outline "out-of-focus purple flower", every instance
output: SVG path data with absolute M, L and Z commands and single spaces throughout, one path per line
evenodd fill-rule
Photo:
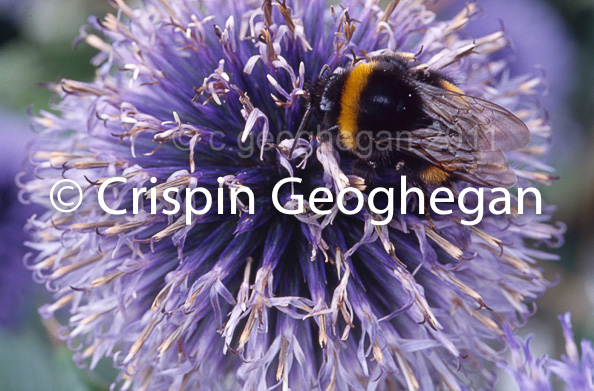
M 512 359 L 510 363 L 502 362 L 499 364 L 513 376 L 520 390 L 535 391 L 542 391 L 559 389 L 556 385 L 563 384 L 565 390 L 571 391 L 584 390 L 594 390 L 594 350 L 591 341 L 585 340 L 581 342 L 579 351 L 575 342 L 571 322 L 571 314 L 567 313 L 559 317 L 563 330 L 565 340 L 566 354 L 562 356 L 560 361 L 545 356 L 535 359 L 532 355 L 530 349 L 530 337 L 523 341 L 508 328 L 506 328 L 506 336 L 511 351 Z
M 27 296 L 34 288 L 28 272 L 21 264 L 26 252 L 24 244 L 25 238 L 23 224 L 31 210 L 18 203 L 14 180 L 15 171 L 13 175 L 9 182 L 0 182 L 0 200 L 2 207 L 0 214 L 0 247 L 2 251 L 0 258 L 0 305 L 2 309 L 0 313 L 0 326 L 11 328 L 16 326 L 22 318 Z
M 555 129 L 563 129 L 562 135 L 557 136 L 564 141 L 554 144 L 552 152 L 557 167 L 576 157 L 576 152 L 582 149 L 585 143 L 581 132 L 581 126 L 577 124 L 571 114 L 569 95 L 577 82 L 577 49 L 561 16 L 550 4 L 541 0 L 477 0 L 482 14 L 468 25 L 467 32 L 474 36 L 484 35 L 499 30 L 502 23 L 510 43 L 509 48 L 496 54 L 496 58 L 506 58 L 510 60 L 508 69 L 513 75 L 535 72 L 543 72 L 546 76 L 547 91 L 541 98 L 543 106 L 549 113 L 550 119 Z M 432 6 L 448 14 L 457 7 L 463 7 L 467 0 L 440 0 Z
M 2 0 L 0 3 L 0 47 L 14 39 L 20 37 L 23 19 L 26 13 L 27 9 L 31 4 L 31 0 Z
M 26 238 L 23 228 L 23 223 L 31 213 L 30 209 L 19 203 L 17 198 L 18 190 L 14 179 L 18 172 L 22 170 L 22 164 L 26 157 L 26 144 L 31 137 L 28 131 L 29 127 L 25 118 L 20 117 L 4 109 L 0 109 L 0 136 L 2 140 L 0 147 L 0 245 L 2 251 L 0 258 L 0 320 L 0 326 L 13 327 L 17 325 L 22 317 L 22 311 L 26 302 L 25 298 L 34 286 L 26 270 L 22 266 L 22 262 L 26 249 L 23 242 Z
M 495 381 L 496 344 L 504 344 L 504 324 L 519 325 L 532 313 L 532 303 L 548 286 L 534 262 L 555 259 L 545 248 L 560 243 L 563 229 L 550 224 L 551 206 L 541 215 L 485 215 L 480 224 L 470 228 L 459 223 L 464 214 L 456 209 L 453 216 L 434 216 L 436 230 L 431 229 L 425 217 L 400 213 L 397 205 L 394 219 L 387 227 L 370 224 L 376 216 L 366 210 L 353 216 L 339 214 L 335 205 L 330 215 L 302 214 L 286 216 L 272 208 L 271 190 L 281 179 L 295 175 L 305 181 L 293 191 L 307 195 L 314 188 L 325 186 L 335 192 L 360 180 L 352 175 L 352 156 L 338 153 L 333 144 L 301 139 L 292 156 L 288 155 L 294 140 L 278 140 L 282 131 L 296 132 L 305 109 L 305 82 L 313 82 L 326 63 L 332 71 L 350 66 L 356 56 L 393 51 L 415 52 L 419 62 L 452 75 L 465 92 L 510 108 L 528 124 L 534 140 L 529 148 L 507 154 L 522 186 L 549 183 L 551 168 L 539 160 L 548 150 L 550 130 L 536 99 L 542 80 L 537 76 L 510 77 L 505 60 L 493 60 L 489 55 L 508 45 L 503 32 L 466 40 L 458 34 L 478 10 L 472 3 L 452 19 L 441 22 L 417 0 L 393 1 L 386 12 L 373 1 L 345 1 L 342 7 L 329 7 L 325 1 L 203 2 L 145 0 L 138 10 L 116 0 L 117 14 L 90 21 L 97 33 L 85 29 L 81 38 L 101 52 L 94 59 L 99 75 L 91 84 L 66 79 L 55 88 L 61 99 L 55 108 L 60 114 L 45 112 L 33 120 L 40 133 L 30 155 L 35 174 L 23 184 L 23 198 L 46 207 L 48 212 L 29 222 L 35 254 L 28 265 L 55 295 L 55 301 L 40 308 L 44 318 L 60 312 L 70 314 L 61 334 L 76 352 L 74 359 L 93 368 L 102 357 L 110 356 L 123 371 L 117 381 L 122 389 L 265 389 L 282 385 L 282 389 L 449 389 L 488 388 Z M 98 207 L 97 187 L 116 175 L 125 177 L 128 183 L 111 185 L 105 197 L 110 208 L 132 208 L 132 188 L 155 187 L 157 203 L 163 205 L 163 190 L 169 187 L 223 189 L 224 213 L 219 215 L 216 208 L 185 225 L 184 207 L 172 216 L 140 214 L 110 215 Z M 63 177 L 75 180 L 86 190 L 82 206 L 73 214 L 58 214 L 49 203 L 50 188 Z M 229 214 L 229 190 L 245 185 L 255 192 L 255 213 Z M 290 185 L 279 195 L 285 207 L 292 207 Z M 261 148 L 248 149 L 250 138 L 270 140 Z
M 548 109 L 555 109 L 553 104 L 563 104 L 567 94 L 574 82 L 575 68 L 575 46 L 561 17 L 546 2 L 539 0 L 526 0 L 518 1 L 512 0 L 486 1 L 478 0 L 478 4 L 483 14 L 468 26 L 468 32 L 475 35 L 484 35 L 498 30 L 503 22 L 505 31 L 511 42 L 511 51 L 504 51 L 505 55 L 514 59 L 510 64 L 510 69 L 517 74 L 535 71 L 535 67 L 541 67 L 546 74 L 547 83 L 551 86 L 550 93 L 546 95 Z M 466 1 L 459 0 L 449 1 L 438 1 L 436 6 L 447 6 L 448 11 L 454 9 L 454 5 L 462 7 Z

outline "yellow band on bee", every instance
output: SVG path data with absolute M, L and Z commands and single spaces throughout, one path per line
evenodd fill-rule
M 345 147 L 353 150 L 356 146 L 356 138 L 358 131 L 358 121 L 360 106 L 360 97 L 376 64 L 372 62 L 370 63 L 361 63 L 355 66 L 350 72 L 343 88 L 340 102 L 341 106 L 341 110 L 339 115 L 338 122 L 342 141 Z

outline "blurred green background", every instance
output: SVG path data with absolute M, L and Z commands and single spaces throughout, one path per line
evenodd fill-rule
M 477 0 L 486 10 L 471 30 L 487 34 L 500 27 L 499 18 L 515 41 L 515 72 L 543 72 L 537 65 L 542 65 L 549 79 L 550 89 L 544 102 L 554 126 L 554 145 L 551 161 L 562 179 L 543 192 L 546 202 L 559 206 L 555 218 L 567 225 L 566 244 L 555 250 L 563 261 L 542 264 L 550 281 L 560 280 L 538 303 L 538 311 L 521 334 L 536 333 L 534 348 L 537 354 L 548 353 L 556 358 L 562 347 L 561 331 L 556 316 L 566 311 L 572 311 L 577 338 L 594 339 L 594 272 L 591 267 L 594 251 L 594 186 L 594 71 L 594 0 Z M 95 51 L 83 44 L 73 48 L 73 42 L 90 14 L 101 16 L 113 11 L 106 0 L 0 0 L 0 136 L 17 133 L 20 144 L 33 137 L 27 126 L 26 110 L 31 105 L 33 113 L 51 108 L 52 92 L 39 87 L 39 82 L 54 82 L 63 77 L 82 80 L 92 80 L 94 71 L 90 61 Z M 29 280 L 23 278 L 23 300 L 19 301 L 22 316 L 10 327 L 0 326 L 0 390 L 18 391 L 39 390 L 106 390 L 116 373 L 107 359 L 94 373 L 77 370 L 71 359 L 71 352 L 56 338 L 57 322 L 42 322 L 36 310 L 45 301 L 43 289 Z M 436 11 L 449 16 L 465 4 L 456 0 L 429 2 Z M 5 259 L 11 253 L 5 247 L 2 251 Z

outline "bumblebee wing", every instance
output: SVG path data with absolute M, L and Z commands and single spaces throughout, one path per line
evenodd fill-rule
M 509 166 L 502 151 L 509 151 L 524 147 L 530 143 L 530 132 L 522 121 L 504 108 L 482 99 L 447 90 L 420 82 L 417 87 L 425 105 L 424 110 L 429 117 L 433 119 L 433 123 L 429 128 L 412 131 L 412 136 L 409 141 L 409 151 L 470 182 L 483 186 L 495 186 L 510 187 L 516 183 L 516 175 Z
M 425 111 L 430 117 L 466 137 L 463 137 L 470 141 L 486 138 L 492 147 L 495 147 L 502 151 L 511 151 L 526 147 L 530 142 L 530 132 L 524 122 L 504 108 L 486 100 L 437 87 L 420 82 L 417 87 L 422 98 L 425 103 Z
M 506 158 L 500 150 L 494 150 L 487 148 L 476 149 L 467 144 L 452 143 L 448 136 L 448 129 L 425 128 L 412 131 L 408 137 L 399 141 L 401 148 L 407 152 L 430 162 L 446 171 L 454 174 L 460 178 L 480 186 L 497 187 L 512 187 L 516 182 L 516 175 L 507 163 Z M 487 140 L 483 139 L 479 144 L 484 144 Z

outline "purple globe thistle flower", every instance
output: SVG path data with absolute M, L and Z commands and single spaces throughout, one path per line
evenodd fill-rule
M 23 317 L 23 311 L 35 286 L 28 275 L 27 270 L 22 267 L 22 260 L 27 251 L 23 242 L 27 239 L 22 224 L 30 213 L 30 209 L 18 202 L 18 189 L 15 185 L 15 177 L 22 168 L 22 164 L 26 154 L 26 145 L 30 138 L 26 132 L 28 125 L 26 120 L 3 108 L 0 108 L 0 134 L 4 141 L 0 148 L 0 162 L 2 163 L 0 171 L 0 202 L 3 207 L 0 211 L 0 247 L 3 251 L 0 260 L 0 312 L 0 326 L 11 328 L 18 326 Z
M 501 362 L 500 366 L 510 373 L 521 390 L 536 390 L 540 391 L 556 389 L 555 385 L 559 383 L 564 385 L 565 390 L 594 390 L 594 350 L 591 341 L 583 340 L 578 348 L 574 339 L 570 312 L 559 316 L 564 334 L 566 354 L 562 356 L 560 360 L 552 359 L 546 356 L 534 359 L 530 349 L 531 336 L 523 341 L 508 328 L 506 328 L 506 335 L 510 347 L 512 358 L 510 363 Z
M 366 210 L 355 215 L 306 213 L 286 216 L 272 206 L 271 191 L 280 180 L 294 175 L 304 179 L 293 191 L 307 195 L 312 188 L 325 186 L 335 192 L 349 184 L 360 185 L 348 158 L 331 144 L 301 138 L 292 154 L 293 138 L 281 139 L 282 131 L 295 134 L 305 110 L 307 85 L 325 68 L 348 68 L 355 59 L 386 52 L 417 52 L 417 61 L 451 75 L 466 93 L 490 100 L 515 112 L 530 128 L 533 140 L 529 148 L 507 154 L 521 185 L 550 183 L 552 169 L 540 160 L 548 151 L 550 129 L 538 105 L 539 77 L 510 75 L 505 60 L 492 60 L 488 55 L 508 45 L 503 32 L 468 40 L 458 35 L 477 10 L 472 3 L 451 20 L 440 21 L 417 0 L 392 1 L 385 10 L 374 1 L 346 1 L 333 8 L 324 1 L 201 2 L 145 0 L 138 10 L 116 0 L 117 14 L 89 21 L 95 31 L 83 30 L 82 39 L 100 51 L 94 60 L 99 72 L 93 83 L 65 80 L 54 88 L 61 98 L 55 108 L 59 114 L 44 112 L 33 121 L 40 133 L 30 156 L 35 175 L 23 184 L 23 197 L 47 208 L 47 212 L 30 220 L 35 253 L 26 263 L 55 295 L 55 301 L 41 308 L 42 317 L 67 316 L 61 336 L 69 343 L 79 364 L 94 367 L 102 357 L 111 357 L 122 370 L 116 383 L 123 389 L 265 389 L 280 385 L 285 389 L 489 388 L 495 380 L 496 347 L 505 341 L 504 323 L 519 326 L 534 311 L 532 303 L 548 286 L 534 262 L 556 258 L 537 245 L 558 245 L 563 228 L 550 225 L 551 207 L 544 207 L 545 213 L 503 216 L 486 213 L 480 224 L 469 228 L 459 222 L 465 215 L 458 209 L 453 216 L 433 216 L 435 231 L 424 216 L 398 213 L 387 226 L 373 226 L 374 215 Z M 223 204 L 223 215 L 214 208 L 187 224 L 183 207 L 172 215 L 140 213 L 108 214 L 97 204 L 98 188 L 112 177 L 125 177 L 126 183 L 113 183 L 104 194 L 110 208 L 131 210 L 133 188 L 155 188 L 154 196 L 140 197 L 161 208 L 167 187 L 210 189 Z M 84 187 L 84 200 L 76 213 L 58 214 L 48 201 L 52 185 L 66 177 Z M 229 191 L 247 185 L 254 193 L 254 214 L 239 204 L 240 215 L 229 213 Z M 291 207 L 291 186 L 285 186 L 279 197 L 286 208 Z

